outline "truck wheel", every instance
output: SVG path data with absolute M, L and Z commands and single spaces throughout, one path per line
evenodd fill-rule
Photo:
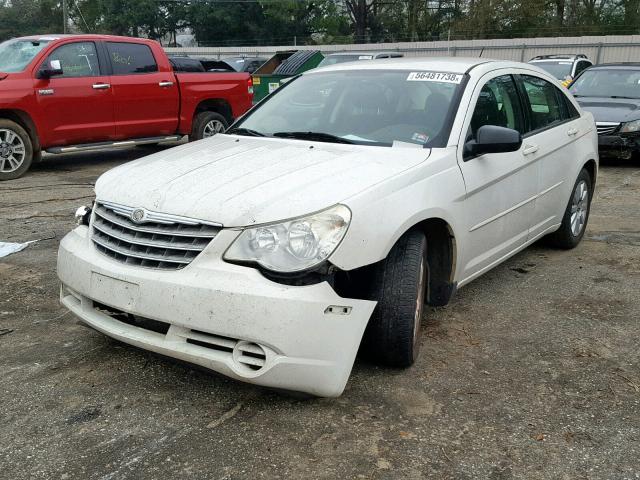
M 211 137 L 218 133 L 224 133 L 228 126 L 227 120 L 221 115 L 215 112 L 207 111 L 206 112 L 202 112 L 197 115 L 194 122 L 192 131 L 191 140 L 199 140 L 205 138 Z
M 363 337 L 363 353 L 369 358 L 384 365 L 398 367 L 407 367 L 413 364 L 417 357 L 420 344 L 419 339 L 420 327 L 424 306 L 428 275 L 427 256 L 427 242 L 424 233 L 417 230 L 412 230 L 403 235 L 392 249 L 386 259 L 375 266 L 369 298 L 378 302 Z
M 15 179 L 23 175 L 31 166 L 33 159 L 33 149 L 31 140 L 27 132 L 19 125 L 12 121 L 4 119 L 0 119 L 0 181 Z
M 591 177 L 586 169 L 582 169 L 579 174 L 574 185 L 571 196 L 567 205 L 561 225 L 559 229 L 548 237 L 549 242 L 554 246 L 565 249 L 571 249 L 577 246 L 580 242 L 585 232 L 590 211 L 592 187 Z

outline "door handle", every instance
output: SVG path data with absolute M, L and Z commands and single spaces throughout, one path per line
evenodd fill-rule
M 162 87 L 170 87 L 174 85 L 174 82 L 170 81 L 161 81 L 160 83 L 159 81 L 159 86 Z
M 539 147 L 536 145 L 525 145 L 523 152 L 524 155 L 529 155 L 534 153 L 538 151 Z
M 106 83 L 95 83 L 97 84 L 93 84 L 92 88 L 95 90 L 101 90 L 108 89 L 112 86 L 110 84 Z
M 578 133 L 578 129 L 573 128 L 573 129 L 568 130 L 567 133 L 568 136 L 574 136 Z

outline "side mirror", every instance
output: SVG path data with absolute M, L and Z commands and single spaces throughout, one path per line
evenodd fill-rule
M 44 66 L 39 70 L 38 74 L 38 78 L 47 79 L 52 77 L 61 75 L 64 73 L 61 64 L 60 60 L 51 60 L 48 66 Z
M 479 128 L 476 134 L 477 139 L 465 142 L 464 151 L 465 157 L 470 157 L 490 153 L 500 153 L 513 152 L 519 150 L 522 144 L 522 137 L 521 133 L 513 129 L 492 125 L 484 125 Z

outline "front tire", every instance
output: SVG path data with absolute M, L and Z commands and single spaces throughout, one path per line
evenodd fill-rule
M 196 115 L 192 129 L 191 140 L 198 140 L 211 137 L 219 133 L 224 133 L 228 127 L 228 122 L 223 116 L 215 112 L 205 111 Z
M 16 179 L 22 176 L 30 167 L 33 161 L 34 155 L 32 143 L 28 133 L 18 124 L 12 121 L 4 119 L 0 119 L 0 181 Z
M 558 248 L 569 249 L 575 248 L 580 242 L 585 232 L 590 212 L 592 188 L 592 180 L 590 175 L 586 169 L 582 169 L 577 178 L 564 214 L 560 228 L 555 232 L 549 236 L 550 243 Z
M 428 279 L 427 253 L 427 242 L 423 231 L 411 230 L 403 235 L 392 249 L 386 259 L 376 265 L 373 275 L 373 282 L 370 289 L 370 299 L 378 301 L 363 337 L 363 352 L 371 359 L 384 365 L 396 367 L 407 367 L 413 364 L 418 355 L 420 343 L 420 328 L 424 307 L 426 287 Z

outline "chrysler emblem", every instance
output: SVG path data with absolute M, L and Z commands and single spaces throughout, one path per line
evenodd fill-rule
M 141 208 L 138 208 L 132 211 L 130 216 L 132 221 L 136 223 L 140 223 L 144 220 L 145 216 L 145 210 Z

